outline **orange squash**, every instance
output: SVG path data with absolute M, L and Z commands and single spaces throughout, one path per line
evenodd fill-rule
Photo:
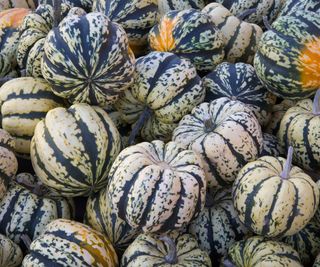
M 13 28 L 18 28 L 22 23 L 25 16 L 30 13 L 30 9 L 24 8 L 10 8 L 12 9 L 5 10 L 0 12 L 0 29 L 3 29 L 8 27 Z

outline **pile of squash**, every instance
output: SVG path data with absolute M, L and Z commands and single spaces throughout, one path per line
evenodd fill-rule
M 0 267 L 78 267 L 154 267 L 159 266 L 212 267 L 279 267 L 320 266 L 320 0 L 2 0 L 0 6 Z

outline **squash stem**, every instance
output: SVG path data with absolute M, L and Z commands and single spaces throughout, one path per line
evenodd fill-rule
M 248 9 L 241 13 L 237 16 L 240 20 L 243 20 L 248 16 L 256 12 L 257 10 L 257 8 L 250 8 L 252 9 Z
M 287 179 L 289 178 L 289 174 L 291 170 L 292 164 L 293 151 L 293 147 L 291 145 L 288 150 L 287 157 L 287 159 L 285 163 L 284 167 L 280 175 L 282 179 Z
M 33 193 L 41 197 L 48 193 L 48 189 L 39 181 L 35 183 L 31 183 L 26 179 L 20 178 L 22 177 L 17 177 L 16 180 L 18 183 L 28 189 Z
M 313 103 L 312 113 L 315 115 L 320 115 L 320 109 L 319 105 L 320 97 L 320 89 L 318 89 L 316 93 L 314 98 Z
M 174 242 L 171 238 L 167 236 L 162 236 L 164 237 L 160 237 L 159 239 L 167 244 L 169 248 L 169 252 L 168 253 L 165 257 L 166 262 L 169 264 L 177 264 L 178 262 L 176 247 L 175 243 Z
M 22 236 L 21 234 L 21 239 L 28 251 L 30 250 L 30 246 L 32 242 L 32 241 L 28 235 L 24 234 Z
M 211 132 L 214 128 L 214 127 L 211 117 L 206 115 L 204 118 L 204 124 L 206 133 L 207 132 Z
M 264 25 L 267 30 L 272 30 L 272 28 L 267 17 L 268 16 L 263 16 L 263 21 Z
M 53 1 L 54 17 L 54 27 L 57 27 L 58 26 L 61 19 L 61 0 L 55 0 Z
M 151 115 L 151 111 L 149 107 L 145 107 L 141 114 L 140 115 L 138 120 L 133 128 L 128 140 L 128 144 L 131 145 L 133 144 L 138 133 L 141 129 L 143 126 L 145 122 Z

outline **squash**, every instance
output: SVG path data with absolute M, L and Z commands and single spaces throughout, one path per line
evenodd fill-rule
M 244 267 L 249 266 L 261 266 L 284 267 L 303 267 L 300 261 L 299 254 L 290 246 L 284 243 L 270 240 L 266 239 L 262 237 L 255 236 L 247 239 L 239 241 L 235 243 L 229 247 L 228 253 L 223 266 L 227 267 L 230 266 Z
M 252 23 L 262 24 L 264 15 L 269 21 L 273 21 L 277 16 L 282 6 L 284 0 L 216 0 L 215 2 L 222 4 L 226 8 L 230 10 L 233 15 L 237 16 L 241 16 L 245 12 L 250 9 L 254 9 L 254 12 L 248 15 L 245 20 Z
M 190 223 L 188 227 L 188 232 L 195 236 L 199 244 L 200 249 L 206 251 L 210 256 L 213 266 L 218 266 L 222 257 L 226 254 L 229 247 L 232 244 L 236 241 L 243 239 L 248 232 L 247 228 L 241 223 L 234 208 L 230 188 L 224 189 L 216 189 L 208 191 L 206 205 L 204 209 L 197 218 Z
M 295 152 L 293 156 L 293 159 L 296 164 L 304 169 L 316 172 L 320 172 L 320 154 L 319 150 L 320 126 L 320 119 L 319 115 L 320 113 L 319 103 L 320 99 L 320 90 L 318 90 L 314 98 L 314 101 L 307 99 L 299 101 L 295 106 L 287 110 L 281 121 L 280 128 L 278 134 L 278 138 L 281 144 L 286 148 L 290 146 L 294 147 Z
M 3 29 L 7 27 L 11 28 L 15 28 L 15 29 L 19 28 L 22 23 L 24 18 L 30 11 L 30 9 L 24 8 L 13 8 L 3 11 L 0 12 L 0 28 Z
M 74 204 L 72 199 L 63 198 L 55 194 L 39 183 L 36 178 L 29 174 L 20 174 L 22 175 L 17 175 L 16 180 L 12 183 L 4 197 L 0 202 L 0 232 L 8 237 L 16 243 L 25 251 L 27 248 L 24 237 L 26 236 L 32 240 L 38 237 L 42 232 L 47 224 L 53 220 L 59 218 L 72 218 L 74 215 Z
M 202 11 L 203 12 L 210 16 L 210 17 L 218 29 L 220 29 L 226 38 L 225 55 L 225 59 L 230 63 L 239 62 L 252 63 L 260 39 L 263 33 L 262 29 L 258 25 L 245 22 L 235 16 L 227 9 L 218 3 L 211 3 L 205 7 Z
M 94 230 L 87 226 L 78 222 L 64 219 L 57 219 L 48 224 L 41 235 L 31 243 L 29 254 L 27 254 L 22 263 L 22 267 L 33 266 L 45 267 L 48 266 L 75 267 L 82 266 L 98 267 L 102 266 L 115 267 L 119 266 L 117 256 L 109 240 L 99 232 Z
M 115 104 L 116 110 L 120 112 L 123 121 L 133 126 L 133 130 L 128 144 L 132 144 L 137 133 L 140 132 L 143 139 L 149 141 L 160 139 L 166 141 L 170 141 L 172 132 L 182 117 L 190 112 L 192 108 L 203 101 L 205 92 L 202 86 L 201 78 L 198 76 L 195 68 L 188 60 L 182 59 L 172 53 L 152 52 L 145 56 L 139 58 L 136 63 L 136 71 L 134 83 L 130 90 L 126 90 L 119 100 Z
M 319 267 L 320 265 L 320 253 L 319 253 L 316 258 L 313 265 L 311 266 L 314 267 Z
M 263 148 L 260 154 L 260 157 L 264 156 L 268 156 L 277 157 L 281 156 L 285 154 L 284 151 L 283 147 L 280 144 L 276 136 L 267 133 L 263 133 Z
M 0 5 L 0 11 L 1 11 L 12 8 L 23 8 L 34 9 L 37 3 L 37 0 L 1 0 Z
M 107 177 L 109 169 L 115 158 L 120 151 L 121 146 L 119 133 L 108 115 L 102 108 L 86 105 L 88 104 L 73 104 L 69 109 L 61 108 L 56 108 L 48 112 L 44 120 L 37 124 L 34 135 L 31 142 L 31 158 L 33 167 L 40 180 L 47 186 L 65 196 L 71 197 L 78 196 L 87 196 L 102 189 L 108 182 Z
M 109 17 L 111 21 L 119 23 L 123 27 L 127 34 L 129 40 L 129 44 L 135 55 L 140 56 L 146 54 L 147 48 L 147 37 L 150 30 L 156 23 L 158 19 L 158 5 L 157 0 L 94 0 L 93 5 L 93 11 L 102 13 Z
M 171 11 L 165 14 L 155 26 L 149 32 L 148 40 L 151 50 L 157 51 L 170 52 L 174 53 L 180 57 L 188 59 L 194 64 L 198 71 L 209 71 L 214 69 L 217 64 L 221 63 L 224 57 L 225 38 L 222 32 L 215 26 L 210 17 L 206 14 L 194 9 L 188 9 L 181 11 Z
M 294 248 L 299 254 L 302 262 L 304 266 L 310 266 L 320 250 L 320 224 L 316 222 L 313 218 L 304 228 L 294 235 L 285 237 L 280 240 L 285 243 L 286 243 Z
M 284 16 L 293 14 L 297 11 L 301 10 L 317 12 L 319 15 L 320 13 L 320 2 L 317 0 L 286 0 L 286 1 L 279 15 L 280 16 Z
M 209 103 L 205 102 L 194 108 L 191 114 L 185 116 L 180 122 L 178 127 L 174 130 L 172 140 L 187 148 L 191 149 L 200 154 L 203 160 L 208 187 L 224 186 L 231 185 L 236 177 L 240 169 L 248 162 L 257 159 L 261 151 L 263 141 L 261 128 L 256 118 L 249 108 L 239 101 L 233 101 L 225 97 L 214 100 Z
M 63 100 L 57 96 L 53 94 L 50 86 L 44 79 L 28 77 L 19 78 L 13 79 L 7 82 L 1 87 L 0 94 L 2 125 L 3 129 L 9 132 L 14 138 L 16 144 L 15 151 L 22 156 L 29 157 L 31 139 L 33 136 L 35 128 L 38 122 L 45 118 L 47 112 L 52 109 L 64 105 Z
M 272 27 L 262 35 L 254 61 L 254 66 L 258 76 L 272 93 L 283 98 L 294 99 L 299 99 L 311 96 L 320 86 L 320 66 L 319 62 L 320 54 L 320 15 L 313 12 L 298 11 L 290 16 L 279 17 L 272 25 Z
M 174 233 L 169 236 L 164 236 L 140 234 L 124 253 L 121 262 L 121 267 L 134 267 L 157 266 L 182 266 L 205 267 L 212 267 L 211 262 L 207 253 L 199 248 L 197 241 L 191 235 L 187 234 L 179 235 Z
M 250 107 L 259 122 L 262 126 L 267 124 L 270 118 L 270 112 L 276 101 L 276 97 L 272 94 L 262 85 L 255 72 L 253 66 L 243 63 L 238 63 L 234 64 L 228 63 L 222 63 L 217 66 L 217 68 L 203 78 L 203 83 L 206 90 L 206 96 L 205 101 L 209 102 L 221 97 L 227 97 L 231 99 L 240 101 Z
M 83 9 L 88 12 L 91 12 L 93 3 L 93 0 L 57 0 L 59 1 L 63 2 L 62 3 L 72 7 L 79 7 Z M 55 1 L 58 1 L 56 0 L 38 0 L 38 5 L 49 5 L 54 6 Z
M 196 218 L 200 212 L 204 208 L 206 189 L 206 182 L 201 159 L 198 154 L 190 150 L 185 149 L 173 142 L 165 143 L 161 141 L 157 140 L 150 143 L 144 142 L 127 148 L 121 151 L 111 168 L 109 175 L 109 198 L 115 210 L 120 218 L 128 223 L 132 228 L 148 232 L 164 232 L 184 227 L 192 220 Z
M 278 238 L 295 234 L 305 227 L 314 215 L 318 207 L 319 201 L 319 190 L 315 182 L 301 169 L 295 166 L 291 167 L 293 150 L 291 146 L 288 150 L 287 160 L 281 157 L 275 158 L 276 157 L 265 156 L 244 166 L 239 173 L 233 185 L 233 199 L 235 208 L 238 212 L 239 218 L 250 230 L 259 235 Z
M 122 27 L 115 23 L 110 21 L 107 16 L 100 13 L 90 13 L 82 16 L 69 15 L 60 23 L 58 27 L 48 33 L 44 46 L 44 54 L 42 64 L 42 75 L 51 85 L 54 93 L 68 100 L 73 103 L 87 103 L 93 105 L 100 105 L 111 104 L 117 100 L 120 93 L 126 89 L 133 83 L 134 65 L 134 56 L 128 45 L 128 40 L 125 32 Z
M 138 229 L 133 229 L 123 220 L 119 217 L 108 196 L 108 190 L 106 186 L 102 190 L 88 198 L 86 206 L 85 223 L 94 229 L 105 234 L 111 242 L 116 251 L 121 255 L 125 250 L 133 241 L 139 233 Z
M 23 259 L 23 255 L 21 250 L 20 247 L 8 238 L 3 235 L 0 234 L 0 266 L 3 267 L 15 267 L 20 266 L 21 263 Z
M 207 1 L 205 0 L 158 0 L 158 6 L 160 15 L 162 16 L 168 12 L 173 10 L 177 10 L 180 11 L 192 8 L 195 9 L 201 9 L 205 6 Z
M 2 129 L 0 129 L 0 167 L 1 165 L 0 172 L 0 200 L 2 199 L 7 190 L 12 178 L 16 173 L 18 169 L 18 162 L 17 160 L 14 152 L 15 148 L 15 141 L 9 133 Z

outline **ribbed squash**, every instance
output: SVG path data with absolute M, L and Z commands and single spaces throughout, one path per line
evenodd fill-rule
M 203 208 L 205 203 L 206 183 L 201 158 L 194 151 L 184 149 L 174 142 L 165 143 L 161 141 L 154 141 L 150 143 L 145 142 L 126 148 L 120 153 L 112 166 L 109 175 L 109 198 L 119 217 L 127 222 L 131 227 L 141 229 L 145 232 L 165 232 L 169 230 L 178 229 L 185 226 L 198 215 Z
M 276 136 L 267 133 L 263 133 L 263 146 L 262 150 L 260 154 L 260 157 L 264 156 L 268 156 L 277 157 L 281 156 L 285 154 L 283 147 L 280 144 Z
M 9 133 L 8 133 L 4 130 L 0 129 L 0 200 L 2 199 L 8 188 L 9 184 L 16 173 L 18 169 L 18 162 L 17 160 L 14 152 L 15 148 L 15 141 Z
M 280 128 L 278 132 L 278 138 L 281 144 L 286 148 L 292 146 L 295 152 L 293 156 L 293 159 L 296 164 L 307 170 L 318 172 L 320 171 L 320 146 L 319 142 L 320 134 L 320 110 L 319 106 L 320 102 L 320 90 L 318 90 L 313 102 L 309 99 L 301 100 L 293 107 L 287 110 L 281 121 Z
M 33 136 L 35 128 L 38 122 L 45 118 L 47 112 L 54 108 L 64 106 L 63 100 L 57 96 L 53 94 L 50 86 L 44 79 L 27 77 L 13 79 L 7 82 L 1 87 L 0 94 L 2 125 L 3 129 L 7 131 L 14 137 L 16 145 L 15 150 L 18 153 L 23 156 L 29 156 L 31 139 Z
M 38 237 L 42 232 L 47 224 L 58 218 L 64 218 L 71 219 L 74 215 L 74 204 L 72 199 L 63 198 L 52 193 L 46 188 L 38 186 L 37 181 L 32 175 L 21 174 L 22 176 L 18 175 L 16 179 L 20 184 L 13 182 L 4 197 L 0 202 L 0 232 L 8 237 L 16 243 L 20 245 L 21 249 L 26 250 L 27 248 L 23 237 L 27 236 L 32 240 Z
M 266 238 L 255 236 L 257 237 L 253 237 L 237 242 L 230 246 L 228 253 L 223 266 L 227 267 L 232 266 L 240 267 L 255 266 L 259 266 L 264 267 L 268 266 L 277 267 L 303 267 L 300 261 L 299 254 L 290 246 L 284 243 L 265 239 Z
M 281 241 L 291 246 L 299 253 L 301 261 L 305 266 L 311 266 L 315 258 L 320 250 L 320 224 L 312 220 L 304 228 L 294 235 L 285 237 Z
M 320 13 L 320 2 L 317 0 L 286 0 L 284 5 L 279 15 L 280 16 L 284 16 L 293 14 L 297 11 L 301 10 L 317 12 L 319 15 Z
M 210 16 L 210 17 L 219 30 L 220 29 L 226 38 L 225 55 L 225 59 L 229 62 L 241 62 L 252 63 L 253 61 L 254 55 L 257 49 L 258 43 L 262 35 L 263 31 L 258 25 L 245 22 L 235 16 L 227 9 L 218 3 L 211 3 L 205 7 L 202 11 L 203 12 Z
M 3 267 L 15 267 L 20 266 L 21 263 L 23 259 L 23 255 L 21 250 L 19 246 L 5 236 L 0 234 L 0 266 Z
M 240 169 L 249 161 L 257 159 L 262 148 L 262 135 L 261 128 L 256 118 L 248 107 L 238 101 L 232 101 L 226 98 L 220 98 L 209 103 L 205 102 L 193 109 L 190 115 L 186 115 L 180 122 L 178 127 L 173 131 L 173 140 L 187 148 L 191 149 L 200 154 L 203 160 L 207 181 L 209 187 L 231 185 Z
M 72 7 L 79 7 L 83 9 L 88 12 L 91 12 L 93 3 L 93 0 L 58 0 L 60 1 L 64 4 L 66 4 Z M 57 0 L 38 0 L 38 5 L 48 4 L 49 5 L 54 6 L 54 2 Z
M 128 36 L 130 47 L 136 55 L 146 54 L 147 42 L 147 37 L 148 33 L 152 27 L 156 24 L 158 17 L 158 9 L 157 0 L 94 0 L 93 5 L 93 11 L 102 13 L 109 17 L 113 22 L 117 22 L 123 27 L 126 32 Z
M 204 267 L 212 267 L 211 262 L 207 253 L 199 248 L 198 244 L 194 237 L 188 234 L 178 235 L 175 233 L 168 236 L 163 236 L 140 234 L 128 248 L 123 255 L 120 267 L 134 267 L 157 266 L 181 266 Z
M 44 47 L 44 53 L 42 65 L 42 75 L 51 85 L 55 94 L 68 99 L 73 103 L 81 102 L 96 105 L 101 105 L 110 104 L 116 101 L 120 93 L 126 89 L 133 83 L 134 65 L 134 56 L 128 45 L 128 38 L 123 28 L 116 23 L 110 21 L 108 17 L 100 13 L 90 13 L 82 16 L 69 15 L 53 30 L 48 35 Z
M 152 52 L 146 56 L 139 58 L 136 63 L 136 71 L 135 80 L 130 90 L 125 91 L 124 95 L 116 102 L 115 107 L 118 111 L 122 113 L 122 119 L 127 123 L 132 125 L 136 128 L 141 127 L 141 135 L 144 140 L 150 141 L 158 139 L 170 141 L 172 132 L 182 117 L 190 112 L 192 108 L 203 101 L 205 92 L 200 78 L 197 74 L 196 70 L 190 62 L 171 53 Z
M 201 9 L 205 6 L 207 1 L 205 0 L 158 0 L 158 5 L 159 11 L 161 16 L 168 12 L 172 10 L 177 10 L 179 11 L 188 9 L 192 8 L 197 9 Z
M 198 70 L 206 71 L 214 69 L 214 67 L 222 61 L 224 57 L 225 38 L 222 32 L 215 26 L 210 17 L 206 14 L 194 9 L 189 9 L 181 11 L 171 11 L 165 14 L 160 20 L 151 30 L 148 37 L 149 45 L 151 49 L 157 51 L 170 52 L 174 53 L 180 57 L 188 59 L 193 63 Z
M 269 21 L 273 21 L 277 16 L 282 6 L 284 0 L 218 0 L 214 1 L 221 4 L 232 12 L 235 16 L 239 16 L 245 12 L 250 9 L 255 9 L 254 12 L 246 17 L 245 20 L 252 23 L 262 24 L 263 18 L 265 15 Z
M 320 15 L 313 12 L 298 11 L 290 16 L 279 17 L 272 25 L 272 28 L 264 33 L 260 41 L 254 61 L 254 65 L 258 76 L 272 93 L 284 98 L 293 99 L 301 99 L 312 95 L 320 86 L 320 66 L 319 62 L 320 56 Z
M 262 126 L 267 124 L 270 118 L 270 112 L 276 101 L 276 97 L 267 90 L 262 84 L 258 78 L 254 69 L 251 65 L 243 63 L 238 63 L 234 64 L 228 63 L 222 63 L 217 66 L 217 68 L 203 78 L 203 83 L 206 90 L 206 96 L 205 101 L 209 102 L 221 97 L 227 97 L 231 99 L 240 101 L 250 107 L 259 122 Z
M 111 242 L 113 246 L 119 254 L 122 254 L 127 247 L 132 243 L 135 238 L 139 233 L 139 230 L 133 229 L 123 220 L 119 217 L 117 212 L 109 199 L 108 195 L 108 191 L 107 187 L 96 194 L 92 196 L 88 199 L 86 207 L 85 222 L 87 224 L 93 228 L 105 234 Z
M 237 177 L 233 186 L 233 197 L 235 208 L 238 212 L 239 218 L 248 228 L 257 234 L 269 237 L 281 237 L 295 234 L 305 227 L 314 215 L 318 207 L 319 201 L 319 190 L 315 182 L 301 169 L 294 166 L 291 169 L 292 152 L 292 146 L 288 153 L 287 160 L 281 157 L 278 158 L 267 156 L 262 157 L 255 161 L 249 163 L 242 168 Z
M 35 172 L 44 184 L 56 191 L 65 196 L 87 196 L 102 189 L 107 183 L 107 177 L 109 169 L 115 158 L 120 151 L 120 135 L 107 113 L 102 108 L 86 105 L 88 104 L 75 104 L 68 109 L 62 108 L 57 108 L 52 110 L 47 113 L 46 118 L 37 124 L 31 144 L 31 159 Z
M 210 255 L 213 266 L 218 266 L 222 257 L 226 254 L 229 247 L 232 244 L 236 241 L 243 239 L 248 232 L 247 228 L 241 223 L 234 208 L 230 189 L 215 189 L 207 192 L 207 199 L 205 208 L 194 221 L 189 224 L 188 232 L 194 235 L 199 243 L 199 247 Z
M 37 3 L 37 0 L 1 0 L 0 5 L 0 11 L 12 8 L 27 8 L 34 9 Z
M 77 267 L 82 266 L 99 267 L 103 266 L 108 267 L 118 267 L 118 258 L 109 240 L 99 232 L 94 230 L 87 226 L 78 222 L 63 219 L 59 219 L 48 224 L 42 234 L 35 240 L 31 244 L 29 253 L 24 259 L 22 263 L 23 267 L 35 266 L 40 267 L 54 266 L 69 267 Z

